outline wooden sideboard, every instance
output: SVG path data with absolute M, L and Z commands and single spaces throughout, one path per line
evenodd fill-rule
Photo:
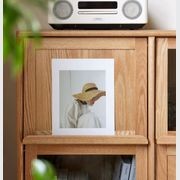
M 24 67 L 23 72 L 17 79 L 17 133 L 18 155 L 18 180 L 31 180 L 31 160 L 42 155 L 47 155 L 62 156 L 71 155 L 75 156 L 82 155 L 96 155 L 100 156 L 111 155 L 135 155 L 136 159 L 136 180 L 175 180 L 176 131 L 168 128 L 168 81 L 168 64 L 169 60 L 168 53 L 170 49 L 176 49 L 176 36 L 175 31 L 147 30 L 132 30 L 122 31 L 118 30 L 90 31 L 41 31 L 41 43 L 37 45 L 35 42 L 35 38 L 31 32 L 19 32 L 17 36 L 22 37 L 22 43 L 24 50 Z M 52 135 L 52 79 L 51 64 L 52 58 L 113 58 L 115 64 L 114 68 L 115 122 L 115 135 L 111 136 L 56 136 Z M 176 66 L 172 63 L 172 69 Z

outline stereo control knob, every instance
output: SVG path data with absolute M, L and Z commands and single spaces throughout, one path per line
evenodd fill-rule
M 126 4 L 123 5 L 123 9 L 122 9 L 124 16 L 128 18 L 129 19 L 134 19 L 138 18 L 141 14 L 142 12 L 142 8 L 140 3 L 134 0 L 130 0 L 124 3 Z
M 55 16 L 60 19 L 67 19 L 71 16 L 73 12 L 73 8 L 70 2 L 69 2 L 65 0 L 61 0 L 57 1 L 54 5 L 53 10 Z

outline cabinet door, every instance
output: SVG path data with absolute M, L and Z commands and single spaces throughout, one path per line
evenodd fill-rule
M 114 71 L 115 79 L 115 125 L 116 133 L 122 134 L 126 134 L 130 133 L 136 135 L 147 137 L 147 38 L 92 38 L 44 38 L 40 46 L 36 47 L 33 43 L 33 39 L 27 39 L 25 42 L 25 57 L 24 80 L 24 135 L 45 134 L 51 134 L 52 124 L 52 101 L 51 97 L 52 93 L 52 77 L 51 66 L 52 58 L 113 58 L 115 63 L 115 73 Z
M 31 173 L 31 163 L 33 159 L 38 158 L 42 159 L 46 159 L 52 163 L 53 163 L 58 174 L 62 169 L 70 171 L 75 170 L 78 172 L 79 170 L 87 172 L 90 176 L 89 177 L 94 180 L 99 179 L 107 180 L 111 180 L 112 178 L 108 178 L 107 174 L 111 173 L 110 170 L 114 173 L 115 167 L 115 160 L 117 156 L 124 156 L 128 157 L 132 155 L 135 156 L 135 166 L 133 166 L 135 169 L 135 174 L 136 180 L 147 180 L 147 146 L 113 146 L 115 145 L 110 146 L 96 145 L 97 146 L 91 145 L 26 145 L 25 150 L 25 180 L 32 180 Z M 111 164 L 104 162 L 98 160 L 103 159 L 105 157 L 114 157 L 114 160 L 110 158 Z
M 156 44 L 157 49 L 156 64 L 156 136 L 158 144 L 175 144 L 176 126 L 176 42 L 175 38 L 158 38 Z
M 176 180 L 176 147 L 174 146 L 162 145 L 158 145 L 157 148 L 157 169 L 156 174 L 157 180 Z

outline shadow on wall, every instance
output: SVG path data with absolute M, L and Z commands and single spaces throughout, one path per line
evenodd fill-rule
M 175 30 L 176 28 L 176 0 L 165 0 L 161 1 L 153 0 L 148 0 L 148 8 L 149 14 L 148 12 L 149 21 L 146 27 L 146 29 L 158 29 Z
M 4 180 L 8 180 L 12 179 L 15 180 L 17 179 L 16 174 L 17 170 L 16 169 L 17 148 L 16 143 L 16 88 L 15 77 L 12 77 L 10 70 L 10 66 L 8 63 L 4 64 L 3 79 L 3 99 L 4 97 L 3 104 L 3 139 L 4 137 L 3 144 L 3 170 L 4 170 L 3 174 L 3 178 Z

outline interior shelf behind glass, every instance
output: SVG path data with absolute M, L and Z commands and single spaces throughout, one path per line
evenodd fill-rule
M 168 131 L 176 131 L 176 49 L 169 49 L 168 52 Z
M 52 163 L 55 167 L 57 172 L 58 178 L 58 180 L 115 180 L 119 180 L 123 177 L 120 176 L 127 176 L 129 180 L 132 175 L 132 179 L 135 180 L 135 168 L 135 156 L 131 155 L 122 155 L 124 156 L 116 155 L 118 156 L 112 155 L 39 155 L 38 158 L 47 160 Z

